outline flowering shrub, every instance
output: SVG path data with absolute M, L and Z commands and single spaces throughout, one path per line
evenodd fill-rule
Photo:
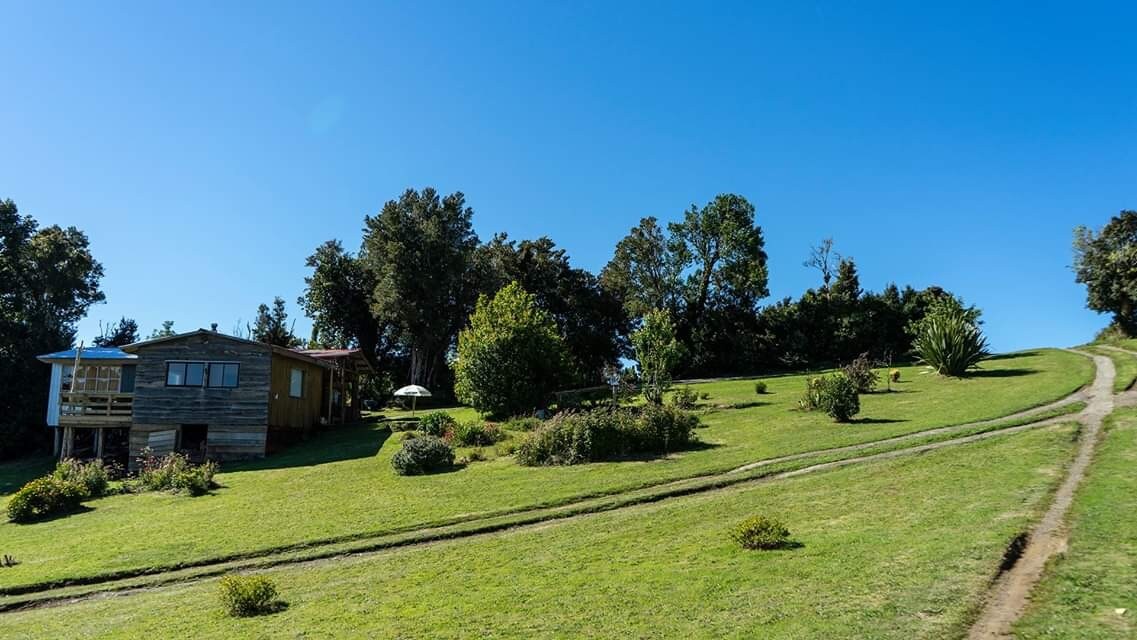
M 52 476 L 46 476 L 31 481 L 26 484 L 10 498 L 7 507 L 7 512 L 10 519 L 16 522 L 29 522 L 52 515 L 75 510 L 86 496 L 85 489 L 79 484 L 64 481 Z
M 212 480 L 219 467 L 216 462 L 208 461 L 200 465 L 193 465 L 186 456 L 178 453 L 171 453 L 158 458 L 147 448 L 139 458 L 140 470 L 137 477 L 130 485 L 132 489 L 140 491 L 167 491 L 195 496 L 203 495 L 216 486 Z

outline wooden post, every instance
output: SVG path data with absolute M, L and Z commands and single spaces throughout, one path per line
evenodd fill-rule
M 340 400 L 340 423 L 342 424 L 346 422 L 346 385 L 345 378 L 346 374 L 345 367 L 340 367 L 340 391 L 341 395 Z
M 63 428 L 57 425 L 53 430 L 54 431 L 53 440 L 53 455 L 57 457 L 61 455 L 62 441 L 62 430 Z
M 96 431 L 96 459 L 101 460 L 103 458 L 105 434 L 105 428 L 99 427 Z
M 332 423 L 332 413 L 334 389 L 334 382 L 335 370 L 331 368 L 328 372 L 327 409 L 327 423 L 330 427 Z

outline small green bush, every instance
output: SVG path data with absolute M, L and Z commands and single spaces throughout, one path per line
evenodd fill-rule
M 421 475 L 453 467 L 455 457 L 453 450 L 447 442 L 435 436 L 425 435 L 420 437 L 404 441 L 401 448 L 392 458 L 392 465 L 398 475 Z
M 219 580 L 218 595 L 223 610 L 230 616 L 239 617 L 251 616 L 271 612 L 277 608 L 277 598 L 278 594 L 275 585 L 268 578 L 260 576 L 227 575 Z
M 97 460 L 85 463 L 74 459 L 66 459 L 59 462 L 51 475 L 58 480 L 76 485 L 83 489 L 85 499 L 101 497 L 108 493 L 110 478 L 110 470 L 101 460 Z
M 841 372 L 822 377 L 818 390 L 818 403 L 817 407 L 823 410 L 837 422 L 847 422 L 860 411 L 858 391 L 854 382 Z
M 750 517 L 736 524 L 730 531 L 730 537 L 744 549 L 755 550 L 765 550 L 781 548 L 788 544 L 790 533 L 783 523 L 775 519 L 760 515 Z
M 131 489 L 138 491 L 166 491 L 193 496 L 203 495 L 216 486 L 212 479 L 218 470 L 217 462 L 208 461 L 200 465 L 193 465 L 186 456 L 178 453 L 172 453 L 159 457 L 145 450 L 140 458 L 140 468 L 137 478 L 129 485 Z
M 452 431 L 452 440 L 462 446 L 490 446 L 503 439 L 505 435 L 498 426 L 477 421 L 469 421 L 457 425 Z
M 863 353 L 841 369 L 842 373 L 853 383 L 858 393 L 871 393 L 879 382 L 879 376 L 873 368 L 873 364 L 868 353 Z
M 809 411 L 819 408 L 821 401 L 820 395 L 822 382 L 822 377 L 808 377 L 805 382 L 805 390 L 798 402 L 799 407 L 804 410 Z
M 892 382 L 899 382 L 901 378 L 901 370 L 893 368 L 889 370 L 889 380 Z
M 420 419 L 418 430 L 425 434 L 440 438 L 445 436 L 447 432 L 451 430 L 457 426 L 457 421 L 450 414 L 440 411 L 435 411 L 425 415 Z
M 542 421 L 535 417 L 516 417 L 506 421 L 503 425 L 504 429 L 512 431 L 522 431 L 526 432 L 533 431 L 541 425 Z
M 760 380 L 755 382 L 755 393 L 758 395 L 762 395 L 768 393 L 768 387 L 765 381 Z
M 698 394 L 688 386 L 677 388 L 672 396 L 672 405 L 679 409 L 689 411 L 695 408 L 698 398 Z
M 45 476 L 31 481 L 26 484 L 9 499 L 7 506 L 8 517 L 14 522 L 29 522 L 50 516 L 75 510 L 86 497 L 86 489 L 81 485 L 59 479 L 53 476 Z

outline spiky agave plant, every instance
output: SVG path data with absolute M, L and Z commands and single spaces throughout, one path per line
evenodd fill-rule
M 978 328 L 967 320 L 962 311 L 951 308 L 927 319 L 921 333 L 915 337 L 913 346 L 922 361 L 942 375 L 959 377 L 965 375 L 968 370 L 977 366 L 980 361 L 989 355 L 987 341 Z

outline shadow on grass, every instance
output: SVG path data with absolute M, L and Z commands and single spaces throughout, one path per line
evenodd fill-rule
M 856 418 L 849 421 L 849 424 L 889 424 L 906 422 L 909 420 L 902 419 L 872 418 Z
M 56 461 L 54 456 L 46 455 L 24 458 L 0 463 L 0 496 L 13 493 L 31 480 L 46 475 L 54 468 Z
M 1020 352 L 991 355 L 984 360 L 988 361 L 993 361 L 1026 357 L 1032 357 L 1041 355 L 1038 351 L 1024 351 Z
M 289 608 L 289 603 L 282 600 L 276 600 L 258 609 L 246 614 L 233 616 L 240 618 L 249 618 L 267 616 L 282 612 Z
M 744 409 L 755 408 L 772 405 L 772 402 L 754 401 L 747 402 L 743 402 L 735 403 L 725 406 L 729 409 Z
M 66 518 L 77 515 L 94 511 L 94 508 L 84 505 L 80 505 L 72 509 L 43 516 L 27 521 L 10 521 L 16 524 L 23 526 L 30 525 L 34 525 Z
M 385 424 L 381 424 L 371 421 L 338 426 L 316 434 L 307 440 L 295 444 L 280 452 L 259 460 L 226 464 L 224 468 L 226 472 L 276 469 L 311 466 L 355 459 L 374 457 L 392 433 Z
M 989 370 L 979 369 L 971 372 L 965 377 L 978 378 L 997 378 L 1020 377 L 1039 373 L 1038 369 L 1020 368 L 1013 368 L 1009 369 L 997 369 Z

